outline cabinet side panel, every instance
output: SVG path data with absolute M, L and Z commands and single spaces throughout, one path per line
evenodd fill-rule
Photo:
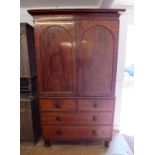
M 36 60 L 35 55 L 34 40 L 34 31 L 33 27 L 32 27 L 28 25 L 27 28 L 27 36 L 28 50 L 29 61 L 30 67 L 30 75 L 31 77 L 36 76 Z
M 29 67 L 29 63 L 28 50 L 27 41 L 27 37 L 26 32 L 21 32 L 20 35 L 20 75 L 21 79 L 23 77 L 29 77 L 30 73 Z M 23 27 L 25 26 L 20 26 Z

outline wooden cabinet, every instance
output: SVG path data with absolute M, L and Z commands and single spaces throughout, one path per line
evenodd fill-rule
M 34 39 L 34 31 L 33 27 L 26 23 L 21 23 L 20 26 L 20 88 L 21 92 L 32 92 L 36 91 L 37 87 L 36 76 L 36 67 L 35 56 Z
M 112 137 L 113 121 L 115 102 L 115 87 L 116 77 L 118 44 L 119 24 L 119 20 L 120 12 L 125 11 L 124 9 L 78 9 L 74 10 L 70 9 L 55 9 L 53 10 L 29 10 L 28 12 L 33 16 L 35 32 L 35 42 L 37 62 L 37 68 L 38 84 L 40 103 L 40 113 L 42 125 L 42 132 L 45 144 L 49 144 L 49 140 L 95 140 L 102 139 L 106 140 L 106 147 L 107 145 L 107 141 L 110 141 Z
M 29 97 L 28 95 L 21 95 L 20 102 L 20 140 L 23 141 L 30 142 L 34 142 L 36 143 L 40 137 L 41 128 L 40 127 L 39 109 L 38 104 L 38 98 L 37 96 L 33 97 Z
M 39 109 L 39 101 L 37 95 L 37 90 L 36 71 L 35 57 L 34 38 L 34 31 L 33 27 L 26 23 L 21 23 L 20 26 L 20 97 L 21 95 L 20 104 L 20 140 L 25 142 L 32 142 L 36 143 L 37 141 L 40 137 L 41 130 L 40 126 Z
M 34 39 L 34 31 L 33 27 L 26 23 L 21 23 L 20 26 L 20 77 L 22 78 L 35 76 L 36 75 L 35 62 L 35 56 Z

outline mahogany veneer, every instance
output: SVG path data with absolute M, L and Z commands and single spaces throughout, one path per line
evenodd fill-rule
M 112 117 L 113 116 L 112 113 L 108 112 L 102 113 L 104 112 L 99 112 L 77 113 L 79 114 L 75 113 L 45 113 L 46 112 L 42 113 L 42 121 L 44 125 L 53 125 L 51 124 L 58 125 L 66 125 L 70 124 L 75 125 L 92 125 L 99 124 L 97 125 L 107 124 L 111 125 L 113 120 Z
M 84 140 L 95 139 L 107 138 L 111 137 L 111 130 L 112 130 L 111 126 L 44 126 L 43 129 L 44 130 L 43 135 L 45 139 L 68 139 L 72 140 L 77 139 L 86 139 Z
M 125 11 L 124 9 L 55 9 L 51 10 L 47 9 L 48 10 L 27 10 L 33 16 L 35 33 L 35 42 L 37 62 L 37 68 L 38 86 L 40 102 L 40 113 L 43 137 L 45 141 L 45 145 L 48 146 L 50 140 L 95 140 L 102 139 L 106 140 L 105 145 L 107 147 L 112 137 L 113 123 L 115 100 L 115 90 L 117 61 L 118 45 L 119 21 L 120 12 Z

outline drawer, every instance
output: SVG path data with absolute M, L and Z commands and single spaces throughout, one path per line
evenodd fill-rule
M 82 99 L 84 100 L 79 100 L 78 103 L 78 110 L 81 111 L 113 111 L 114 101 L 115 100 L 86 100 Z
M 40 107 L 41 111 L 58 111 L 56 112 L 61 111 L 75 111 L 76 109 L 76 102 L 75 100 L 67 99 L 40 99 Z
M 112 132 L 112 127 L 110 126 L 43 126 L 43 135 L 45 139 L 70 139 L 74 140 L 79 139 L 90 139 L 111 138 Z
M 41 116 L 42 117 L 42 121 L 44 125 L 53 125 L 53 124 L 57 125 L 68 124 L 68 125 L 73 124 L 84 125 L 88 124 L 89 125 L 102 124 L 107 125 L 112 124 L 113 118 L 113 117 L 112 113 L 108 112 L 96 112 L 86 113 L 82 113 L 82 112 L 77 114 L 75 113 L 49 113 L 43 112 Z

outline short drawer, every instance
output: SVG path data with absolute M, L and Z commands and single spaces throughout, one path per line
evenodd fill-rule
M 114 101 L 115 100 L 88 100 L 82 99 L 84 100 L 79 100 L 78 103 L 78 110 L 81 111 L 113 111 Z
M 48 112 L 46 111 L 58 111 L 56 112 L 61 111 L 75 111 L 76 109 L 76 102 L 75 100 L 67 99 L 40 99 L 40 108 L 42 112 L 44 111 Z
M 80 113 L 49 113 L 45 112 L 41 114 L 42 120 L 42 121 L 44 125 L 61 125 L 65 124 L 70 125 L 70 124 L 85 125 L 93 125 L 97 124 L 108 125 L 112 124 L 113 119 L 112 115 L 113 117 L 112 113 L 108 112 L 98 112 Z
M 112 127 L 110 126 L 43 126 L 43 135 L 45 139 L 70 139 L 74 140 L 79 139 L 90 139 L 107 138 L 111 138 L 112 132 Z

